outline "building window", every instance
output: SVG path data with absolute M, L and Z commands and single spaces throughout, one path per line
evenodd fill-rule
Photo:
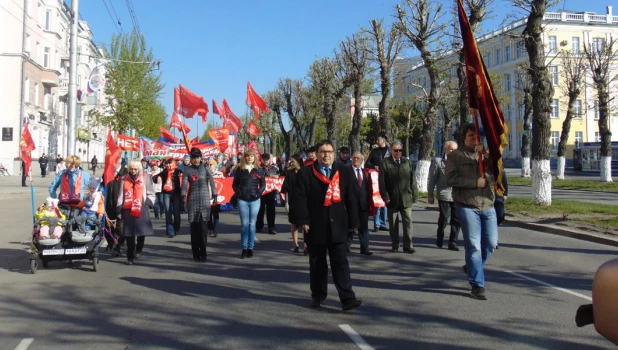
M 509 62 L 511 59 L 511 46 L 509 45 L 505 47 L 505 62 Z
M 50 58 L 50 49 L 49 47 L 45 47 L 44 49 L 43 58 L 43 65 L 45 68 L 49 68 Z
M 51 30 L 52 10 L 46 10 L 45 14 L 45 18 L 44 27 L 46 30 Z
M 575 100 L 573 104 L 573 108 L 574 118 L 578 119 L 582 119 L 583 112 L 582 109 L 582 101 L 580 100 Z
M 552 131 L 551 133 L 551 137 L 552 151 L 554 151 L 554 152 L 558 150 L 559 136 L 559 132 L 555 131 Z
M 557 40 L 556 36 L 549 36 L 549 53 L 552 54 L 556 54 L 557 52 Z
M 594 114 L 594 120 L 599 120 L 600 116 L 599 107 L 599 102 L 600 101 L 596 100 L 594 102 L 594 108 L 593 106 Z
M 550 72 L 552 79 L 553 84 L 554 86 L 558 86 L 559 82 L 558 67 L 559 66 L 550 66 Z
M 523 145 L 523 133 L 519 133 L 518 136 L 518 146 L 520 150 L 521 150 L 521 149 Z
M 516 58 L 522 58 L 525 48 L 524 40 L 522 40 L 518 42 L 516 48 Z
M 30 101 L 30 83 L 29 78 L 26 78 L 24 82 L 24 101 L 27 103 L 31 102 Z
M 47 87 L 44 87 L 44 102 L 43 108 L 47 110 L 51 110 L 51 88 Z
M 603 38 L 592 38 L 592 43 L 591 47 L 593 52 L 598 52 L 596 53 L 603 51 L 605 47 L 605 39 Z
M 519 106 L 518 111 L 518 120 L 522 120 L 524 119 L 525 107 L 523 104 Z
M 595 142 L 601 142 L 601 137 L 600 132 L 595 132 Z
M 583 132 L 579 131 L 576 131 L 575 134 L 575 145 L 578 146 L 583 142 Z
M 578 37 L 572 37 L 572 53 L 575 54 L 579 54 L 580 52 L 580 38 Z
M 502 63 L 501 60 L 502 56 L 501 55 L 501 49 L 496 49 L 496 65 L 500 65 Z
M 552 110 L 551 117 L 554 118 L 559 118 L 559 100 L 557 99 L 553 99 L 551 105 Z
M 506 119 L 507 117 L 507 121 L 510 121 L 512 116 L 512 110 L 511 105 L 509 102 L 506 106 L 506 110 L 507 114 Z
M 508 152 L 511 152 L 512 150 L 512 136 L 509 132 L 508 137 Z
M 511 90 L 511 74 L 505 74 L 505 87 L 506 91 L 510 92 Z
M 34 104 L 35 106 L 39 106 L 39 84 L 37 83 L 35 83 L 34 88 Z

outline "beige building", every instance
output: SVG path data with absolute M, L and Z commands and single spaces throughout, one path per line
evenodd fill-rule
M 613 14 L 612 6 L 608 6 L 605 14 L 601 15 L 589 12 L 577 13 L 564 11 L 546 13 L 544 20 L 546 27 L 544 38 L 547 56 L 547 60 L 555 89 L 552 107 L 551 132 L 551 143 L 555 146 L 551 157 L 555 157 L 562 127 L 567 110 L 568 99 L 563 91 L 564 79 L 562 73 L 561 50 L 569 50 L 574 53 L 583 53 L 584 45 L 603 45 L 613 38 L 618 41 L 618 17 Z M 513 160 L 519 158 L 523 129 L 523 113 L 518 66 L 529 59 L 522 40 L 509 36 L 521 33 L 527 20 L 521 19 L 478 38 L 478 44 L 488 70 L 501 77 L 505 98 L 508 102 L 501 106 L 509 131 L 509 147 L 505 150 L 504 157 Z M 567 150 L 567 164 L 571 161 L 575 143 L 600 141 L 598 129 L 598 108 L 591 78 L 586 75 L 586 88 L 573 107 L 580 115 L 572 121 Z M 429 78 L 419 58 L 399 59 L 395 69 L 394 98 L 408 98 L 413 95 L 422 98 L 423 94 L 422 87 L 429 88 Z M 456 68 L 447 69 L 455 59 L 453 52 L 448 52 L 440 64 L 446 68 L 445 80 L 442 84 L 457 80 Z M 614 107 L 610 121 L 612 141 L 618 140 L 618 125 L 617 114 Z M 615 83 L 611 90 L 611 98 L 616 99 L 617 92 Z M 449 129 L 448 134 L 451 140 L 453 133 Z M 618 62 L 613 68 L 618 72 Z M 616 102 L 612 102 L 612 107 L 616 106 Z M 436 149 L 440 150 L 440 145 L 436 145 Z
M 63 0 L 19 0 L 17 1 L 3 1 L 0 11 L 0 55 L 0 126 L 2 130 L 2 140 L 0 146 L 0 161 L 13 174 L 19 173 L 19 142 L 23 126 L 28 124 L 37 149 L 32 154 L 35 161 L 43 153 L 49 154 L 50 160 L 59 154 L 66 158 L 67 113 L 70 28 L 70 10 Z M 79 121 L 92 137 L 92 132 L 99 130 L 92 126 L 88 118 L 83 118 L 89 109 L 99 108 L 98 100 L 87 98 L 87 85 L 91 67 L 101 55 L 92 42 L 92 36 L 86 22 L 80 21 L 79 49 L 85 50 L 79 60 L 79 68 L 78 87 L 82 92 L 81 108 Z M 88 159 L 96 153 L 101 160 L 105 151 L 95 142 L 87 142 L 93 150 L 79 155 Z M 38 172 L 36 165 L 33 169 Z

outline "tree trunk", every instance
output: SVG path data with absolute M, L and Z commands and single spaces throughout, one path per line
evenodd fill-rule
M 530 12 L 524 32 L 525 45 L 528 52 L 532 93 L 532 111 L 534 130 L 532 137 L 532 199 L 535 204 L 544 205 L 551 205 L 551 190 L 550 151 L 551 147 L 550 142 L 551 123 L 550 114 L 552 110 L 551 103 L 554 93 L 553 87 L 546 64 L 546 59 L 542 37 L 544 28 L 543 23 L 543 18 L 547 5 L 547 0 L 532 0 Z
M 327 138 L 328 140 L 332 140 L 334 139 L 335 129 L 335 119 L 332 112 L 330 107 L 332 103 L 325 103 L 324 106 L 323 110 L 324 116 L 328 116 L 326 118 L 326 124 Z
M 522 157 L 521 160 L 521 171 L 522 175 L 521 176 L 525 178 L 530 178 L 531 176 L 531 172 L 530 157 Z
M 559 179 L 564 179 L 565 165 L 566 162 L 565 157 L 564 155 L 559 155 L 558 158 L 557 163 L 556 174 L 556 178 Z
M 390 70 L 388 70 L 384 67 L 381 67 L 380 71 L 381 81 L 381 90 L 382 98 L 379 104 L 379 118 L 381 129 L 387 140 L 391 140 L 393 135 L 392 130 L 391 120 L 388 108 L 388 100 L 390 97 Z
M 522 177 L 527 178 L 531 178 L 530 157 L 530 144 L 531 134 L 530 121 L 532 110 L 532 99 L 529 88 L 524 88 L 524 104 L 523 127 L 522 140 L 521 151 Z
M 575 102 L 575 98 L 571 95 L 569 98 L 569 105 L 565 119 L 563 122 L 557 154 L 558 158 L 557 171 L 556 169 L 558 179 L 564 179 L 565 163 L 565 158 L 566 148 L 569 136 L 571 126 L 571 122 L 574 116 L 574 112 L 572 108 L 573 103 Z
M 362 151 L 360 145 L 360 134 L 362 125 L 361 86 L 359 80 L 354 86 L 355 108 L 352 123 L 352 128 L 349 137 L 350 148 L 351 148 L 350 153 L 352 154 L 357 151 Z
M 598 120 L 599 132 L 601 137 L 600 158 L 601 156 L 600 169 L 601 167 L 600 180 L 603 182 L 613 182 L 611 164 L 612 153 L 611 144 L 611 132 L 609 128 L 609 93 L 606 84 L 596 84 L 599 101 L 599 122 Z

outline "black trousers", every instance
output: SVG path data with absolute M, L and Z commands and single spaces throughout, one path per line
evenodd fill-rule
M 438 222 L 437 237 L 439 240 L 443 240 L 444 236 L 444 230 L 446 226 L 450 225 L 450 230 L 449 243 L 456 243 L 458 239 L 460 229 L 460 225 L 457 216 L 454 202 L 442 201 L 439 200 L 438 203 L 440 213 Z
M 208 221 L 207 225 L 209 230 L 216 230 L 217 226 L 218 226 L 220 210 L 220 205 L 218 204 L 216 205 L 211 206 L 209 223 Z
M 28 175 L 22 174 L 22 186 L 27 186 L 26 184 L 27 176 Z
M 360 248 L 360 252 L 369 252 L 368 244 L 369 246 L 369 237 L 368 216 L 368 212 L 364 211 L 359 211 L 359 216 L 360 226 L 358 232 Z M 351 247 L 354 233 L 350 233 L 349 238 L 348 244 L 348 248 Z
M 191 244 L 193 256 L 194 260 L 198 260 L 207 256 L 207 250 L 206 252 L 207 242 L 207 230 L 206 223 L 200 214 L 199 222 L 190 223 Z
M 352 289 L 349 264 L 346 251 L 347 243 L 340 243 L 336 244 L 325 245 L 311 244 L 308 245 L 310 262 L 310 285 L 312 299 L 326 300 L 327 294 L 328 273 L 327 254 L 329 256 L 332 274 L 334 283 L 339 295 L 339 299 L 343 302 L 347 300 L 356 298 L 355 294 Z
M 256 224 L 256 230 L 259 231 L 263 229 L 264 225 L 264 211 L 266 211 L 268 228 L 273 230 L 275 227 L 275 199 L 276 191 L 274 191 L 266 194 L 261 197 L 261 201 L 257 219 Z
M 47 175 L 47 166 L 42 167 L 44 166 L 40 167 L 41 171 L 41 176 L 44 177 Z
M 126 237 L 127 249 L 127 259 L 131 261 L 135 259 L 135 254 L 141 254 L 142 251 L 144 246 L 145 240 L 145 236 L 141 236 L 137 237 L 131 236 L 133 237 Z M 136 243 L 136 239 L 137 241 L 137 246 Z
M 505 211 L 504 198 L 505 197 L 496 195 L 494 206 L 496 213 L 497 220 L 497 224 L 500 225 L 505 219 Z

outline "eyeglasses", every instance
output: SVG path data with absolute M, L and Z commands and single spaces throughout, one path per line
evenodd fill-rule
M 332 150 L 321 150 L 317 152 L 323 154 L 327 155 L 330 155 L 334 153 L 334 151 Z
M 402 151 L 402 149 L 392 149 L 393 152 L 401 153 Z

